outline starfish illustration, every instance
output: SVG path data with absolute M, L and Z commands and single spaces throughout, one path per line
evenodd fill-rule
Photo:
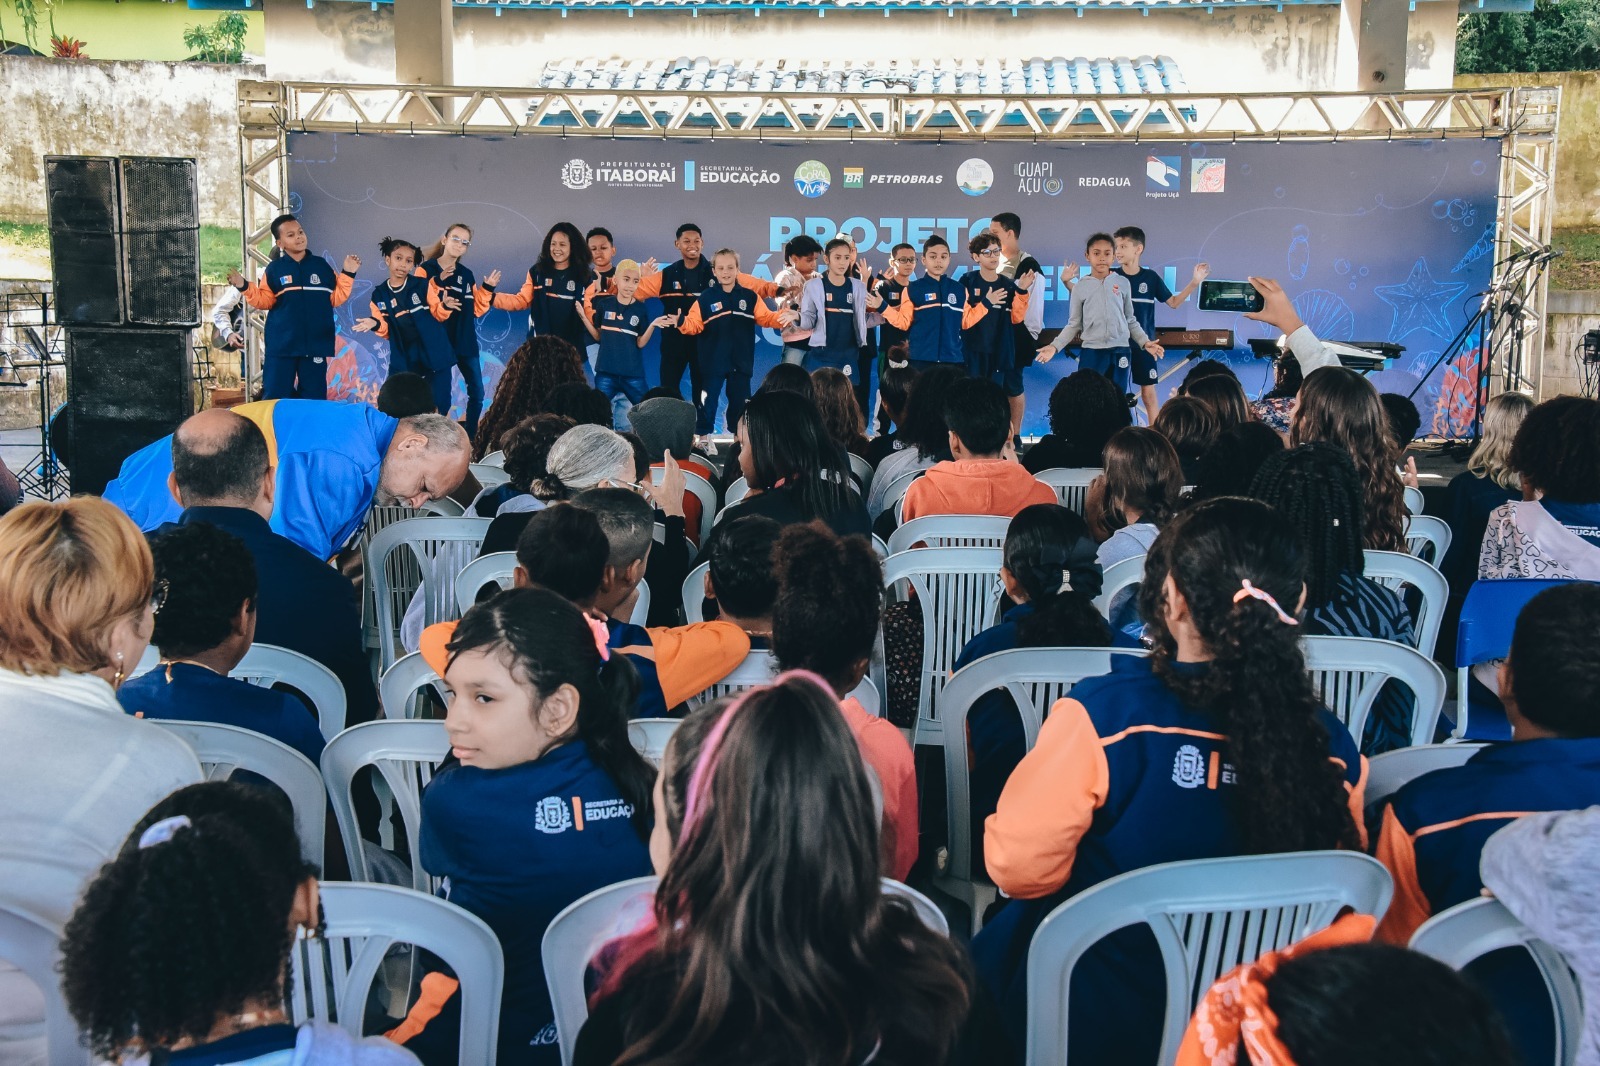
M 1423 329 L 1443 337 L 1449 336 L 1454 332 L 1445 314 L 1446 306 L 1466 288 L 1465 284 L 1436 282 L 1432 277 L 1425 259 L 1419 256 L 1405 282 L 1401 284 L 1374 286 L 1374 294 L 1392 307 L 1394 314 L 1390 335 L 1391 341 L 1398 341 L 1414 330 Z

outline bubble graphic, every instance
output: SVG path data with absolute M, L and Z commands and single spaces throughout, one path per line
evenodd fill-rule
M 1470 172 L 1474 175 L 1481 175 L 1486 172 L 1487 167 L 1484 161 L 1480 160 L 1474 160 L 1469 168 Z
M 1308 271 L 1310 259 L 1309 229 L 1303 225 L 1295 225 L 1291 232 L 1291 238 L 1287 251 L 1288 272 L 1293 280 L 1302 280 Z
M 1275 198 L 1282 199 L 1286 197 L 1286 191 L 1284 187 L 1280 186 L 1274 189 L 1274 194 Z
M 1349 273 L 1353 266 L 1348 259 L 1341 258 L 1334 261 L 1334 268 L 1337 273 L 1343 275 Z

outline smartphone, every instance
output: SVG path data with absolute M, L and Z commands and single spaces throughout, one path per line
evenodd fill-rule
M 1203 311 L 1236 312 L 1258 312 L 1264 309 L 1264 297 L 1247 281 L 1220 281 L 1206 280 L 1201 283 L 1198 308 Z

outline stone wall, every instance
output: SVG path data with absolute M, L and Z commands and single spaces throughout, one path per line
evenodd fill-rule
M 1590 330 L 1600 329 L 1600 290 L 1552 290 L 1548 294 L 1544 357 L 1541 368 L 1538 399 L 1548 399 L 1557 395 L 1583 393 L 1579 362 L 1581 358 L 1581 344 L 1584 334 Z

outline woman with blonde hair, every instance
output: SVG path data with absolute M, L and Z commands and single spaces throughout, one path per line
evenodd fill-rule
M 120 510 L 98 498 L 84 497 L 58 503 L 28 502 L 0 518 L 0 809 L 5 812 L 5 830 L 0 848 L 0 900 L 61 930 L 87 878 L 116 852 L 132 827 L 148 808 L 176 789 L 204 779 L 196 755 L 183 741 L 159 727 L 126 715 L 114 691 L 137 666 L 149 640 L 165 589 L 153 586 L 153 558 L 142 534 Z M 35 1047 L 43 1003 L 28 980 L 0 961 L 0 1062 L 43 1060 L 43 1047 Z
M 1519 428 L 1534 405 L 1531 397 L 1517 392 L 1507 392 L 1490 399 L 1484 410 L 1481 436 L 1469 458 L 1466 471 L 1453 478 L 1449 484 L 1443 513 L 1452 531 L 1451 546 L 1440 568 L 1450 582 L 1453 595 L 1464 596 L 1476 576 L 1479 552 L 1490 513 L 1505 502 L 1522 497 L 1521 478 L 1510 462 L 1513 441 Z

